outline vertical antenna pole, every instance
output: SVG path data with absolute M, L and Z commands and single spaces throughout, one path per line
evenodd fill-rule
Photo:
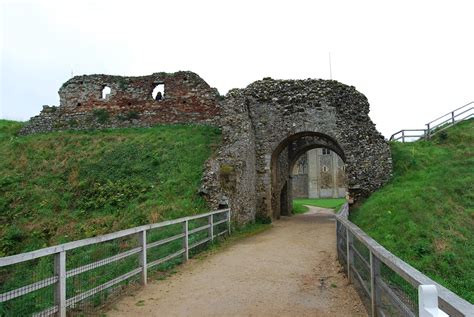
M 331 52 L 329 52 L 329 64 L 330 78 L 332 81 L 332 69 L 331 56 Z

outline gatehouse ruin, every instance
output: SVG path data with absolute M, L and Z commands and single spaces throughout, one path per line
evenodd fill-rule
M 189 72 L 155 73 L 149 76 L 127 77 L 104 75 L 91 75 L 77 76 L 67 81 L 59 90 L 60 102 L 59 107 L 44 106 L 40 115 L 33 117 L 23 129 L 22 134 L 69 130 L 80 130 L 127 127 L 145 127 L 163 123 L 208 124 L 219 126 L 222 131 L 222 142 L 214 157 L 207 161 L 200 192 L 209 202 L 213 208 L 226 205 L 231 206 L 234 220 L 240 223 L 250 222 L 259 217 L 274 218 L 291 214 L 293 194 L 291 176 L 295 165 L 299 158 L 310 150 L 325 148 L 337 154 L 344 163 L 346 187 L 351 201 L 357 202 L 367 197 L 389 180 L 392 169 L 390 148 L 369 117 L 369 104 L 366 97 L 354 88 L 332 80 L 311 79 L 299 80 L 276 80 L 269 78 L 257 81 L 242 89 L 232 89 L 226 96 L 222 96 L 195 73 Z

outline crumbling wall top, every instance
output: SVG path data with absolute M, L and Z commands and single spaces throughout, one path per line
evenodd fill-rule
M 128 106 L 139 103 L 154 101 L 157 97 L 153 96 L 153 91 L 158 85 L 162 87 L 162 97 L 159 101 L 177 102 L 186 103 L 186 100 L 195 98 L 208 99 L 214 99 L 220 95 L 216 89 L 212 88 L 201 78 L 197 74 L 187 71 L 181 71 L 174 73 L 167 73 L 161 72 L 146 76 L 127 77 L 101 74 L 76 76 L 65 82 L 59 90 L 60 102 L 60 106 L 69 108 L 80 107 L 90 107 L 96 105 L 105 105 L 105 103 L 113 103 L 115 107 Z M 104 97 L 103 91 L 107 87 L 110 89 Z

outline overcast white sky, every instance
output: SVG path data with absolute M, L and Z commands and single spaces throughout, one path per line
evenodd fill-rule
M 43 104 L 59 105 L 57 92 L 62 83 L 74 75 L 101 73 L 121 75 L 147 75 L 153 72 L 187 70 L 194 71 L 222 94 L 233 88 L 241 88 L 266 76 L 278 79 L 329 78 L 328 55 L 331 51 L 333 79 L 355 87 L 367 96 L 371 105 L 371 118 L 386 137 L 402 128 L 423 128 L 425 123 L 446 112 L 474 100 L 474 1 L 363 1 L 277 1 L 240 0 L 236 1 L 178 0 L 156 1 L 15 1 L 1 0 L 1 93 L 0 118 L 24 120 L 39 113 Z

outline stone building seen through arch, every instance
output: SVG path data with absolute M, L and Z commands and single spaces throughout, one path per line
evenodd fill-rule
M 345 163 L 335 152 L 325 148 L 317 148 L 306 152 L 297 160 L 291 172 L 291 178 L 293 194 L 293 198 L 342 198 L 346 197 L 347 188 L 345 170 Z

